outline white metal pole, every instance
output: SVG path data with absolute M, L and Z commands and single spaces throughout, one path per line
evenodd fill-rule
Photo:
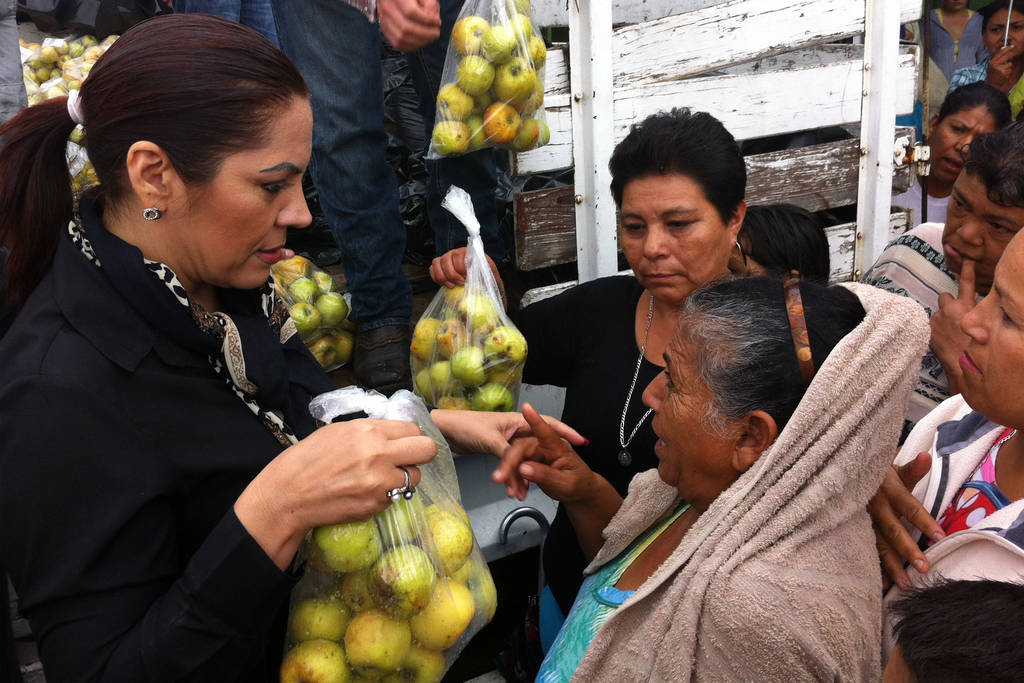
M 611 52 L 612 14 L 611 0 L 569 0 L 570 10 L 569 42 L 570 64 L 570 90 L 572 97 L 572 127 L 573 143 L 577 256 L 580 282 L 614 274 L 617 270 L 617 250 L 615 206 L 610 193 L 608 163 L 614 144 L 612 56 Z
M 861 130 L 861 152 L 857 210 L 857 233 L 854 268 L 855 280 L 859 278 L 881 253 L 888 240 L 893 167 L 893 144 L 895 129 L 896 73 L 899 48 L 900 5 L 892 0 L 866 0 Z

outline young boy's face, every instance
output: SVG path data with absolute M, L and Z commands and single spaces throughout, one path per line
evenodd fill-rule
M 898 644 L 891 653 L 886 667 L 883 673 L 882 683 L 917 683 L 917 678 L 908 666 L 902 656 L 900 648 Z

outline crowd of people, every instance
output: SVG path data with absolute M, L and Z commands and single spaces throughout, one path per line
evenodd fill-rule
M 943 223 L 924 223 L 890 244 L 861 282 L 830 285 L 829 243 L 817 217 L 795 206 L 747 206 L 745 162 L 734 136 L 711 114 L 676 108 L 638 121 L 611 154 L 611 192 L 619 211 L 618 240 L 633 274 L 597 279 L 513 313 L 530 349 L 523 380 L 567 388 L 560 421 L 523 406 L 521 414 L 434 410 L 433 417 L 456 452 L 492 453 L 499 461 L 493 480 L 521 499 L 532 484 L 560 503 L 543 551 L 542 635 L 546 653 L 537 680 L 934 680 L 1014 680 L 1024 663 L 998 614 L 976 614 L 1019 604 L 1024 549 L 1024 240 L 1024 123 L 1011 123 L 1012 97 L 978 83 L 953 90 L 936 118 L 936 181 L 950 196 Z M 299 544 L 313 527 L 368 518 L 391 504 L 385 493 L 416 483 L 437 445 L 409 423 L 362 419 L 317 427 L 306 408 L 311 397 L 334 387 L 302 343 L 274 289 L 269 266 L 290 254 L 285 234 L 311 221 L 300 179 L 310 167 L 340 243 L 361 260 L 382 256 L 364 242 L 393 207 L 393 178 L 360 165 L 385 163 L 370 129 L 380 123 L 370 111 L 362 125 L 327 80 L 325 36 L 345 21 L 373 26 L 347 4 L 271 2 L 277 39 L 231 20 L 179 11 L 130 28 L 99 60 L 77 95 L 24 108 L 0 129 L 0 231 L 6 312 L 0 348 L 0 568 L 14 581 L 49 680 L 275 680 Z M 355 319 L 374 360 L 356 376 L 386 390 L 404 385 L 395 349 L 408 355 L 408 313 L 374 295 Z M 385 38 L 405 50 L 443 44 L 449 4 L 425 2 L 397 34 L 384 17 L 403 3 L 377 3 Z M 80 124 L 100 183 L 75 199 L 64 156 L 67 137 Z M 373 87 L 379 33 L 353 28 L 348 59 L 362 60 L 351 88 Z M 464 283 L 466 251 L 451 240 L 429 268 L 440 287 Z M 399 299 L 408 292 L 374 279 L 388 268 L 365 261 L 345 264 L 350 286 L 378 287 Z M 961 58 L 972 22 L 940 15 Z M 343 171 L 372 189 L 371 206 L 344 188 Z M 438 168 L 438 187 L 464 171 Z M 495 277 L 503 251 L 492 251 Z

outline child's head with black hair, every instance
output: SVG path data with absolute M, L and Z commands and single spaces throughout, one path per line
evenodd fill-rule
M 894 633 L 897 643 L 884 673 L 883 683 L 918 681 L 929 683 L 1008 682 L 1024 680 L 1024 622 L 1018 616 L 1024 613 L 1024 585 L 990 580 L 940 580 L 932 584 L 914 589 L 890 607 L 895 617 Z

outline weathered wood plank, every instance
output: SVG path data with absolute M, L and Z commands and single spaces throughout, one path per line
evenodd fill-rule
M 745 158 L 748 174 L 746 198 L 749 204 L 792 203 L 812 211 L 816 211 L 854 204 L 857 198 L 859 159 L 859 142 L 856 138 L 840 141 L 749 156 Z M 519 193 L 515 200 L 515 246 L 517 266 L 524 271 L 574 261 L 576 257 L 574 187 L 565 187 Z M 913 180 L 912 167 L 903 166 L 894 178 L 894 192 L 905 190 Z M 909 134 L 907 128 L 897 130 L 897 138 Z
M 670 15 L 699 10 L 721 4 L 725 0 L 612 0 L 613 20 L 615 24 L 633 23 L 654 20 Z M 534 22 L 537 26 L 568 26 L 568 15 L 566 0 L 532 0 L 532 14 Z M 921 3 L 917 0 L 900 0 L 902 22 L 914 21 L 920 17 Z M 826 0 L 811 0 L 808 5 L 824 3 Z M 840 2 L 858 2 L 858 0 L 835 0 L 836 5 Z
M 830 283 L 853 281 L 853 269 L 856 227 L 856 223 L 846 223 L 827 227 L 825 231 L 829 243 L 830 257 Z M 578 284 L 577 279 L 556 284 L 531 289 L 525 292 L 520 301 L 520 306 L 524 307 L 563 292 Z M 905 232 L 911 225 L 909 213 L 905 210 L 893 211 L 890 217 L 889 238 L 894 239 Z M 631 269 L 618 274 L 632 274 Z
M 807 46 L 824 43 L 862 32 L 864 28 L 865 2 L 818 2 L 811 12 L 808 0 L 732 0 L 706 8 L 621 27 L 613 33 L 612 52 L 615 58 L 614 79 L 616 88 L 651 84 L 693 76 L 727 66 Z
M 861 101 L 862 59 L 857 58 L 811 66 L 702 77 L 615 90 L 615 142 L 623 138 L 632 124 L 653 113 L 679 106 L 688 106 L 714 114 L 740 140 L 851 123 L 860 120 Z M 545 98 L 552 141 L 547 146 L 515 156 L 513 168 L 516 174 L 536 173 L 569 167 L 572 163 L 571 142 L 571 116 L 564 115 L 569 103 L 552 94 Z M 916 75 L 917 49 L 912 46 L 901 50 L 897 72 L 897 82 L 893 90 L 898 94 L 896 105 L 897 113 L 912 110 Z M 835 51 L 822 51 L 822 59 L 828 59 Z

